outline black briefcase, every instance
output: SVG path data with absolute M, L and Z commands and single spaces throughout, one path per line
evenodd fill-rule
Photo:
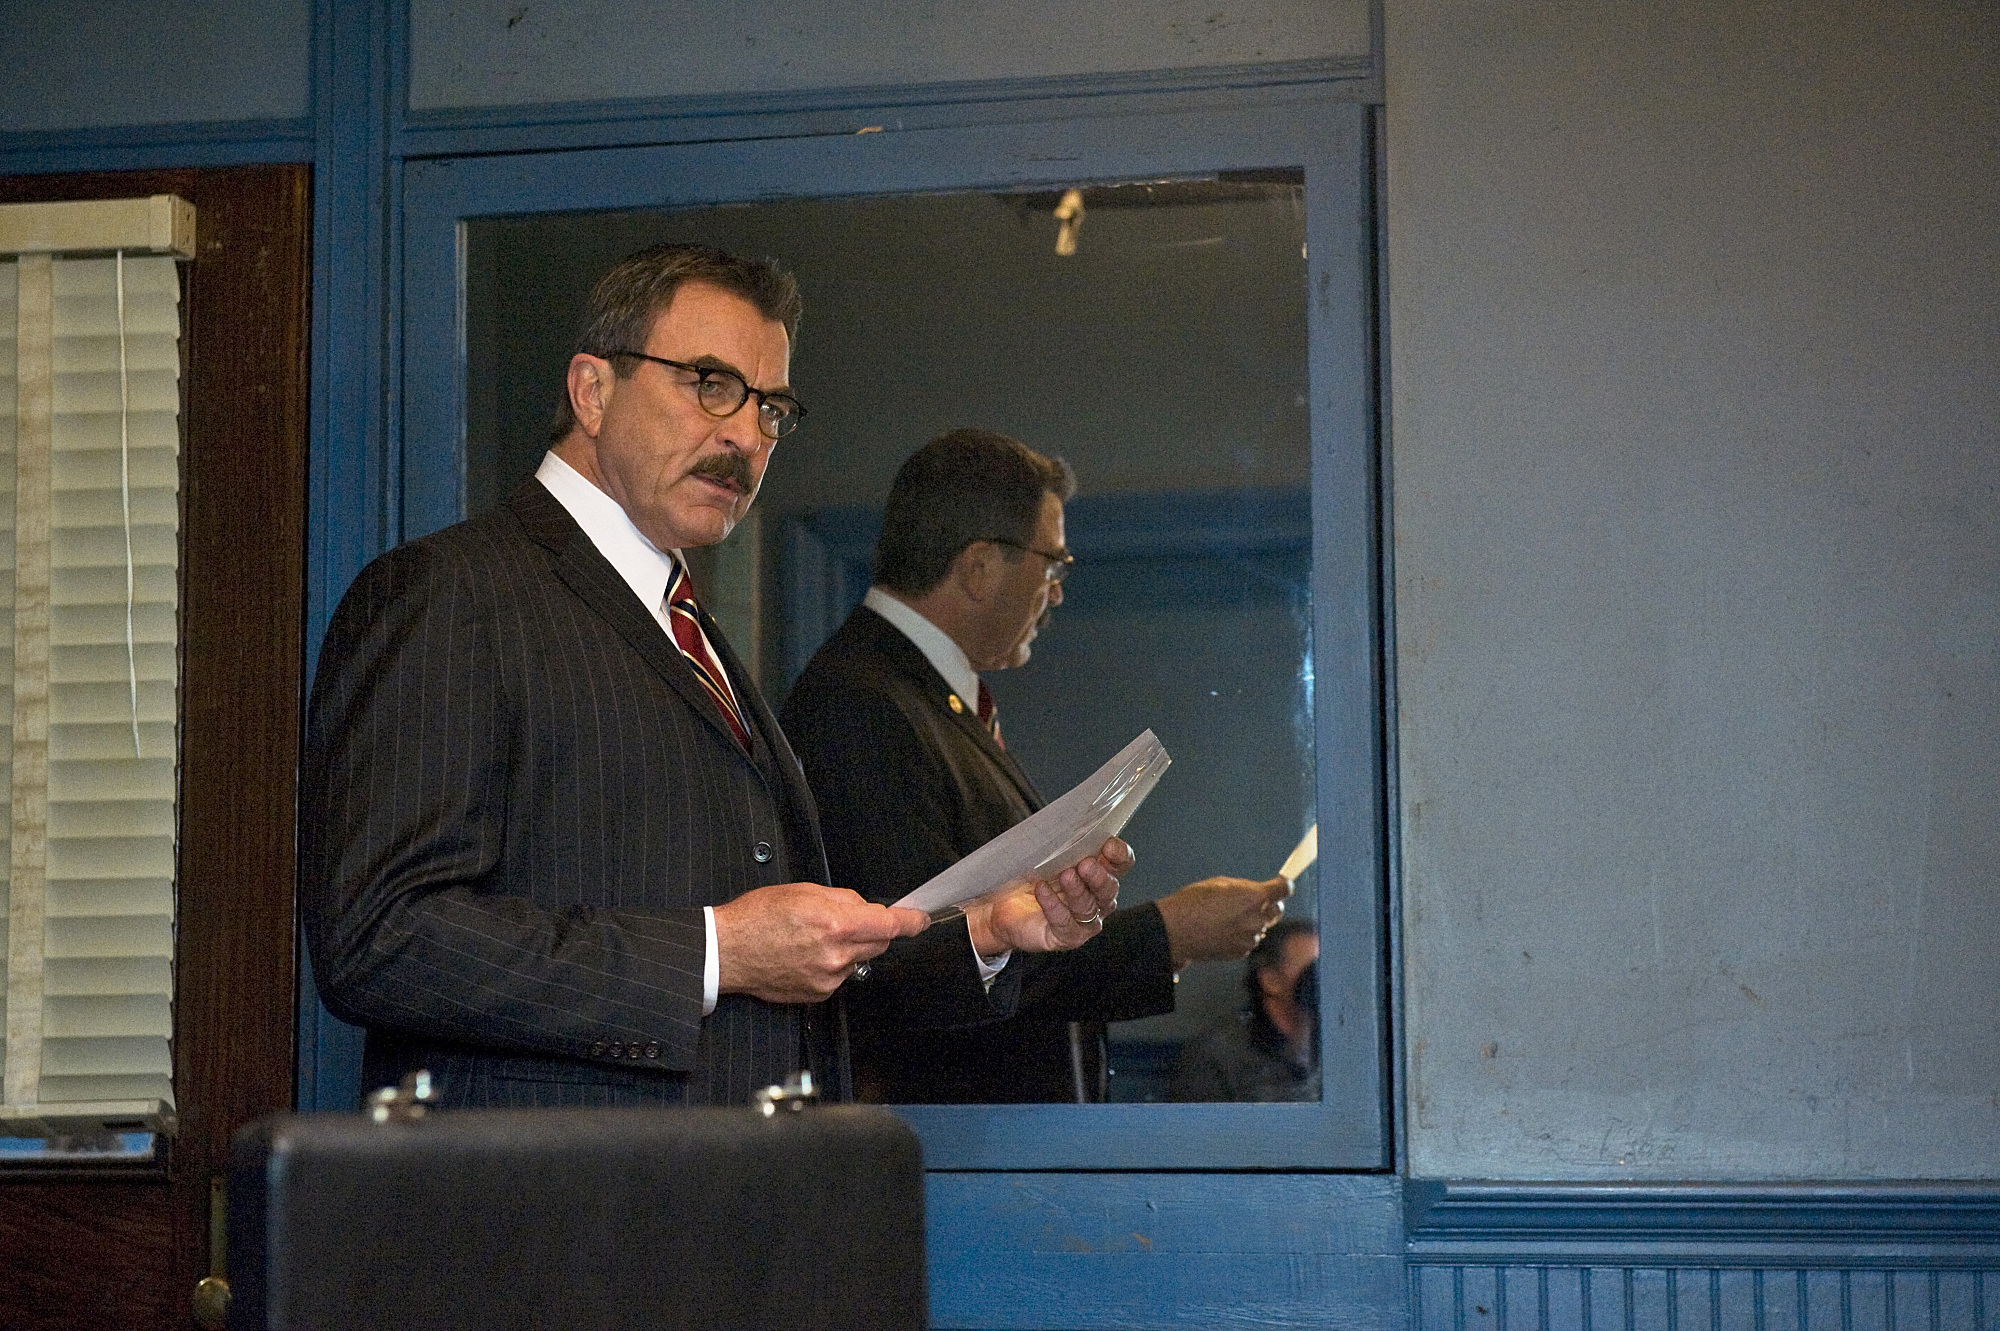
M 462 1328 L 474 1331 L 670 1328 L 924 1328 L 927 1324 L 921 1153 L 913 1132 L 886 1110 L 861 1107 L 780 1109 L 459 1111 L 373 1121 L 366 1115 L 277 1116 L 243 1128 L 233 1143 L 229 1182 L 230 1327 L 236 1331 Z

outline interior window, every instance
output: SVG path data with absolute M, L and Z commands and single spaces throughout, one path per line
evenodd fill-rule
M 695 241 L 780 260 L 798 276 L 806 302 L 791 379 L 811 418 L 778 447 L 755 510 L 725 543 L 694 555 L 697 585 L 773 704 L 866 591 L 881 505 L 898 464 L 933 436 L 960 425 L 999 430 L 1074 465 L 1079 487 L 1065 514 L 1075 570 L 1027 665 L 990 675 L 1011 750 L 1048 798 L 1068 788 L 1149 726 L 1175 763 L 1126 833 L 1141 855 L 1122 900 L 1144 902 L 1211 874 L 1270 879 L 1315 821 L 1305 195 L 1302 171 L 1277 169 L 1171 181 L 890 197 L 788 200 L 693 209 L 566 213 L 475 219 L 466 223 L 466 493 L 469 512 L 496 504 L 539 463 L 588 286 L 618 258 L 655 241 Z M 1255 1019 L 1244 962 L 1199 962 L 1182 973 L 1171 1014 L 1111 1025 L 1107 1099 L 1138 1102 L 1176 1098 L 1176 1070 L 1204 1038 Z M 1317 879 L 1305 869 L 1288 912 L 1309 919 L 1317 913 Z

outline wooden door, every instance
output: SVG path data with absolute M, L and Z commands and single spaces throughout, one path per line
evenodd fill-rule
M 258 167 L 0 178 L 0 203 L 178 194 L 197 206 L 197 256 L 186 272 L 182 553 L 181 780 L 173 1056 L 179 1127 L 160 1164 L 116 1173 L 53 1170 L 0 1172 L 0 1324 L 16 1331 L 193 1327 L 191 1293 L 210 1267 L 211 1182 L 225 1169 L 230 1134 L 243 1123 L 293 1104 L 295 1038 L 294 801 L 302 706 L 308 398 L 311 178 L 305 166 Z

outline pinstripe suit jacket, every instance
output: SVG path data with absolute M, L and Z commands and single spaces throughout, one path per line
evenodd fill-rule
M 785 701 L 782 712 L 826 821 L 832 882 L 884 902 L 898 898 L 1043 806 L 1028 776 L 969 710 L 950 709 L 951 688 L 911 640 L 864 605 L 818 650 Z M 945 1002 L 959 987 L 949 966 L 969 945 L 959 924 L 954 947 L 938 953 L 945 927 L 890 945 L 867 981 L 849 984 L 856 1090 L 860 1098 L 889 1103 L 976 1103 L 1074 1100 L 1069 1022 L 1085 1022 L 1084 1079 L 1089 1098 L 1101 1098 L 1105 1021 L 1149 1016 L 1174 1009 L 1173 968 L 1165 924 L 1156 905 L 1115 910 L 1098 936 L 1074 951 L 1013 958 L 1000 977 L 1013 987 L 1003 1011 L 958 1030 L 935 1018 L 940 1011 L 961 1022 L 975 1009 L 971 998 Z M 930 1019 L 903 1010 L 915 998 L 928 1002 Z
M 301 894 L 308 941 L 322 998 L 336 1015 L 369 1028 L 365 1070 L 372 1086 L 427 1066 L 448 1105 L 743 1104 L 754 1090 L 805 1067 L 833 1094 L 845 1095 L 845 1039 L 839 1002 L 799 1008 L 728 994 L 703 1018 L 704 907 L 762 885 L 827 878 L 812 799 L 781 729 L 717 629 L 707 626 L 743 702 L 754 751 L 743 753 L 718 709 L 656 621 L 560 504 L 531 478 L 498 510 L 388 552 L 364 570 L 340 604 L 324 642 L 310 705 L 302 800 Z

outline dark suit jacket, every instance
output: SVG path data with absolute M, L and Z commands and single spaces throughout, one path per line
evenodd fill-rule
M 950 688 L 913 642 L 882 617 L 863 606 L 815 653 L 781 711 L 823 815 L 832 881 L 881 902 L 894 900 L 1040 808 L 1043 801 L 1010 753 L 1000 748 L 970 709 L 952 710 Z M 1115 910 L 1099 937 L 1074 952 L 1013 958 L 1000 977 L 1020 986 L 1012 1018 L 951 1030 L 895 1011 L 898 990 L 928 982 L 922 965 L 897 966 L 911 943 L 930 944 L 940 928 L 892 947 L 867 980 L 847 985 L 857 1095 L 886 1103 L 1068 1101 L 1076 1098 L 1069 1023 L 1084 1022 L 1083 1079 L 1089 1098 L 1102 1098 L 1103 1023 L 1173 1010 L 1173 975 L 1165 928 L 1156 906 Z
M 311 698 L 301 806 L 301 893 L 307 936 L 321 995 L 335 1015 L 368 1027 L 366 1070 L 372 1086 L 420 1066 L 432 1071 L 446 1104 L 495 1106 L 745 1102 L 753 1091 L 806 1067 L 835 1095 L 847 1089 L 839 1005 L 785 1006 L 728 994 L 703 1018 L 703 910 L 761 885 L 827 878 L 813 804 L 792 751 L 750 678 L 713 625 L 708 629 L 743 702 L 755 749 L 747 756 L 665 632 L 560 504 L 531 478 L 498 510 L 391 551 L 366 568 L 343 599 L 327 633 Z

